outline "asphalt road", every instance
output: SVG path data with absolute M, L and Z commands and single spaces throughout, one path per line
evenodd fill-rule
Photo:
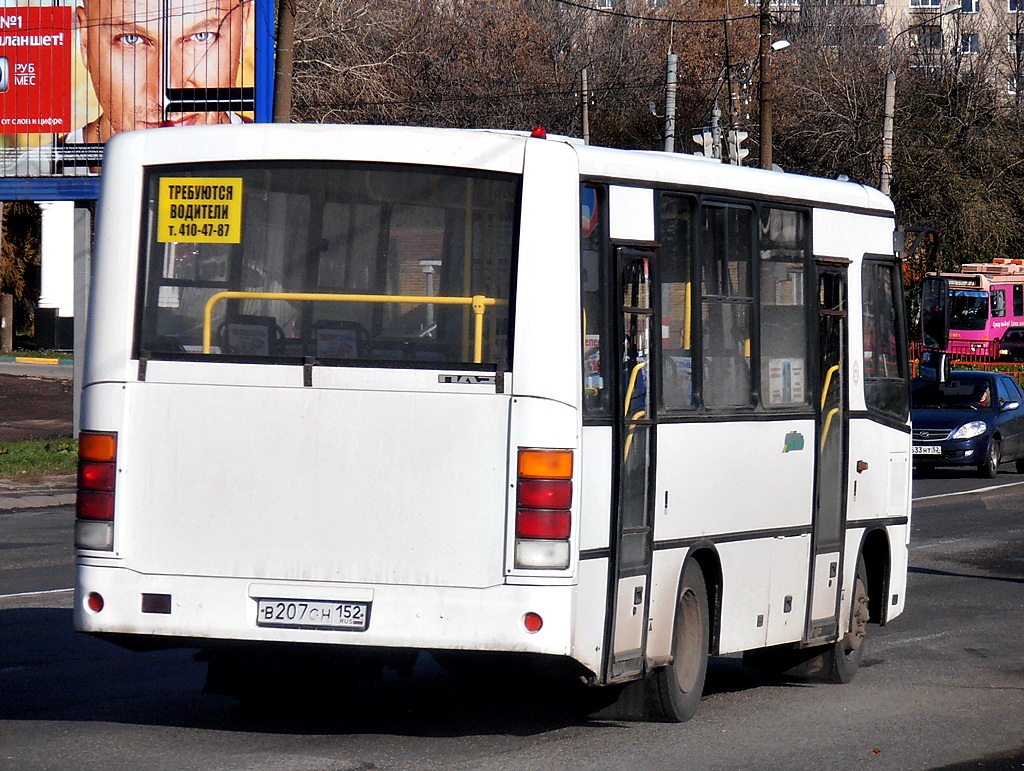
M 390 671 L 377 683 L 315 681 L 305 697 L 242 709 L 231 699 L 202 693 L 204 665 L 193 661 L 191 651 L 135 653 L 71 632 L 69 584 L 72 511 L 66 507 L 0 513 L 0 769 L 427 769 L 900 769 L 1024 769 L 1024 664 L 1020 652 L 1024 621 L 1024 520 L 1016 474 L 1001 474 L 990 492 L 963 492 L 981 481 L 954 477 L 917 481 L 907 612 L 885 628 L 871 627 L 863 668 L 851 685 L 835 686 L 772 678 L 743 668 L 735 657 L 714 659 L 704 700 L 694 720 L 681 726 L 634 722 L 608 715 L 581 721 L 567 705 L 566 692 L 537 677 L 494 669 L 482 673 L 450 674 L 422 654 L 410 678 Z M 935 492 L 942 485 L 954 486 L 957 496 Z

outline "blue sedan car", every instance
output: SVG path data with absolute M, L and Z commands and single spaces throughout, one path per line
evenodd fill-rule
M 913 379 L 911 387 L 914 467 L 920 469 L 942 466 L 973 466 L 983 477 L 994 478 L 1001 462 L 1015 461 L 1017 473 L 1024 473 L 1024 393 L 1014 379 L 1007 374 L 973 371 L 952 371 L 947 383 L 938 383 L 918 378 Z

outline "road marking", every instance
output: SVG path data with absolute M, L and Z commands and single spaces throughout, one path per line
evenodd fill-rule
M 60 594 L 74 591 L 74 588 L 62 588 L 64 589 L 43 590 L 39 591 L 15 593 L 11 594 L 0 594 L 0 600 L 55 594 Z
M 939 499 L 947 497 L 954 497 L 991 491 L 1012 487 L 1024 485 L 1024 482 L 1015 482 L 997 486 L 978 488 L 978 489 L 948 493 L 926 496 L 912 498 L 912 501 L 921 501 Z
M 872 641 L 872 650 L 879 650 L 931 640 L 949 636 L 950 632 L 944 631 L 942 632 L 909 638 L 901 638 L 887 639 L 883 641 L 876 639 Z

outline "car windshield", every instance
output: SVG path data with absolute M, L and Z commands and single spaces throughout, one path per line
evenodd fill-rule
M 989 380 L 968 380 L 951 378 L 947 383 L 919 381 L 914 384 L 912 391 L 912 409 L 971 409 L 980 410 L 989 408 L 992 404 L 992 388 Z
M 1003 337 L 1003 342 L 1019 342 L 1024 341 L 1024 331 L 1016 329 L 1011 329 Z

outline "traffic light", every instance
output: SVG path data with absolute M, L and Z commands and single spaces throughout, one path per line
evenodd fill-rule
M 692 154 L 711 158 L 720 158 L 721 153 L 720 148 L 715 141 L 714 132 L 710 128 L 703 129 L 702 133 L 692 135 L 693 141 L 703 149 L 696 151 Z
M 749 150 L 741 146 L 748 136 L 748 131 L 730 130 L 727 136 L 729 163 L 736 165 L 742 165 L 742 159 L 749 155 Z

